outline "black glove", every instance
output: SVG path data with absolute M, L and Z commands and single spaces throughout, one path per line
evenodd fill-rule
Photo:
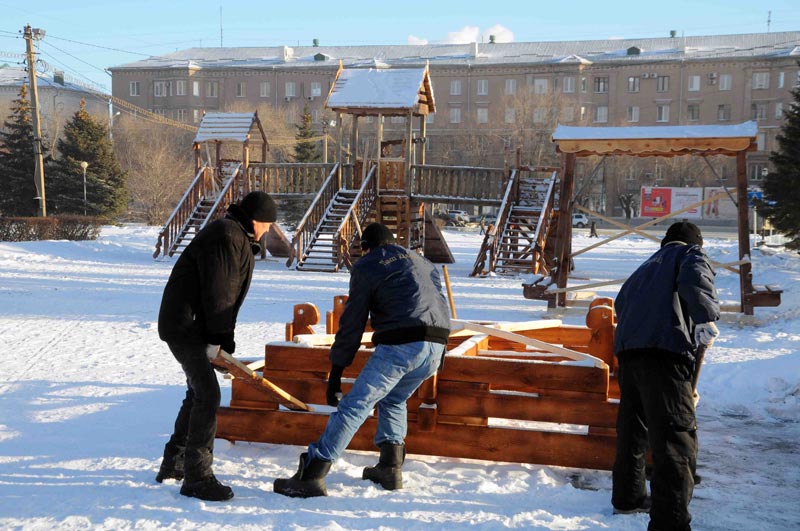
M 344 370 L 343 366 L 332 365 L 329 375 L 326 393 L 326 399 L 328 406 L 337 407 L 343 394 L 341 388 L 341 377 Z

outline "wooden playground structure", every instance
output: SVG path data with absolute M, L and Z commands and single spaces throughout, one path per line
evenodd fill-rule
M 423 384 L 408 403 L 409 430 L 406 442 L 409 453 L 609 470 L 613 466 L 618 389 L 613 352 L 614 316 L 611 299 L 596 299 L 587 311 L 586 326 L 563 325 L 558 319 L 515 323 L 479 323 L 454 320 L 443 368 Z M 293 319 L 286 327 L 286 341 L 266 344 L 264 359 L 235 370 L 230 405 L 219 409 L 217 437 L 229 440 L 306 445 L 322 434 L 329 414 L 315 411 L 315 404 L 325 404 L 325 391 L 330 365 L 328 354 L 347 297 L 338 295 L 326 317 L 326 334 L 315 334 L 312 327 L 320 322 L 320 311 L 312 304 L 295 305 Z M 371 352 L 371 333 L 366 332 L 353 364 L 344 371 L 343 389 L 346 393 Z M 370 417 L 356 434 L 349 449 L 374 450 L 375 417 Z M 231 368 L 230 362 L 219 362 L 222 367 Z
M 342 126 L 338 128 L 338 161 L 334 163 L 265 163 L 268 143 L 256 113 L 209 113 L 204 116 L 194 143 L 196 177 L 160 233 L 154 256 L 179 254 L 198 230 L 223 213 L 226 206 L 253 190 L 264 190 L 277 198 L 304 197 L 311 204 L 289 239 L 274 224 L 265 246 L 272 255 L 287 258 L 287 266 L 302 270 L 335 272 L 349 267 L 360 255 L 360 228 L 373 221 L 385 223 L 395 234 L 399 244 L 418 251 L 435 263 L 453 263 L 453 256 L 433 217 L 432 203 L 498 207 L 497 220 L 488 230 L 476 256 L 472 276 L 491 273 L 536 275 L 523 289 L 524 297 L 548 301 L 550 307 L 562 307 L 579 303 L 571 294 L 603 284 L 568 286 L 574 257 L 631 232 L 658 241 L 642 229 L 681 214 L 683 210 L 633 228 L 587 210 L 591 215 L 621 228 L 621 233 L 581 250 L 572 251 L 572 211 L 585 209 L 576 202 L 575 169 L 577 157 L 620 155 L 643 157 L 732 155 L 737 160 L 736 189 L 728 193 L 732 197 L 746 198 L 745 154 L 755 148 L 756 125 L 752 122 L 727 126 L 595 127 L 587 128 L 559 126 L 552 138 L 562 159 L 559 167 L 529 167 L 517 160 L 514 167 L 496 168 L 426 165 L 426 117 L 436 110 L 428 69 L 348 69 L 340 68 L 325 102 L 340 124 L 349 116 L 352 152 L 345 152 Z M 740 276 L 740 303 L 724 309 L 751 315 L 757 306 L 777 306 L 782 292 L 778 287 L 754 285 L 750 255 L 748 206 L 745 201 L 738 201 L 739 260 L 728 264 L 715 264 Z M 360 122 L 368 120 L 377 123 L 377 142 L 358 154 Z M 406 129 L 401 138 L 384 138 L 384 117 L 405 117 Z M 222 145 L 226 143 L 241 144 L 241 160 L 223 159 Z M 261 161 L 251 160 L 251 146 L 260 146 Z M 709 198 L 692 207 L 717 199 Z

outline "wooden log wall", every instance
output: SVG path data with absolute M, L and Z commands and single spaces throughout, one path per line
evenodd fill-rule
M 617 406 L 610 393 L 609 366 L 597 367 L 540 356 L 534 352 L 508 348 L 509 344 L 495 338 L 461 332 L 453 335 L 443 370 L 426 382 L 409 401 L 409 430 L 406 442 L 409 453 L 599 469 L 610 469 L 613 465 L 615 446 L 614 428 Z M 224 439 L 300 445 L 305 446 L 319 437 L 327 421 L 327 413 L 297 412 L 279 409 L 277 401 L 234 379 L 230 406 L 219 409 L 217 436 Z M 324 405 L 326 384 L 330 366 L 328 346 L 281 343 L 266 345 L 263 374 L 272 382 L 306 403 Z M 516 333 L 531 334 L 593 353 L 608 347 L 608 340 L 613 341 L 613 312 L 605 300 L 593 306 L 590 327 L 559 326 Z M 373 443 L 375 419 L 371 417 L 357 433 L 349 447 L 358 450 L 375 450 Z M 363 347 L 344 373 L 343 392 L 347 392 L 371 354 L 371 350 Z M 320 318 L 306 305 L 299 305 L 291 329 L 306 330 Z M 340 314 L 344 301 L 339 297 L 337 306 L 328 318 L 328 332 L 335 328 L 330 321 Z M 612 333 L 610 337 L 597 331 L 610 328 Z

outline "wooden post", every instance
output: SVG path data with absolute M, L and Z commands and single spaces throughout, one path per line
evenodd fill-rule
M 376 171 L 377 187 L 377 195 L 381 195 L 382 178 L 381 173 L 381 159 L 382 155 L 381 151 L 381 147 L 383 140 L 383 114 L 379 112 L 378 117 L 378 134 L 377 143 L 378 147 L 377 152 L 377 167 Z
M 749 221 L 747 199 L 746 151 L 739 151 L 736 156 L 737 194 L 737 213 L 739 248 L 739 260 L 750 255 L 750 246 Z M 745 315 L 753 315 L 754 311 L 753 305 L 749 301 L 748 295 L 753 291 L 752 284 L 752 265 L 748 262 L 740 265 L 740 298 L 742 306 L 742 310 Z
M 420 135 L 421 141 L 420 148 L 421 150 L 419 158 L 421 166 L 426 164 L 427 125 L 427 116 L 420 116 Z
M 572 153 L 562 153 L 562 164 L 563 172 L 561 180 L 561 188 L 559 200 L 559 213 L 557 229 L 557 237 L 555 255 L 558 261 L 556 276 L 557 288 L 566 288 L 570 269 L 571 241 L 571 204 L 574 186 L 576 155 Z M 555 302 L 557 306 L 566 307 L 567 293 L 557 293 Z
M 338 154 L 337 161 L 339 164 L 339 168 L 337 173 L 338 185 L 338 189 L 342 188 L 343 169 L 342 166 L 345 160 L 343 149 L 343 132 L 342 113 L 337 113 L 337 122 L 338 126 L 337 137 L 337 146 Z
M 448 298 L 452 319 L 457 319 L 457 315 L 453 297 L 453 295 L 449 275 L 446 264 L 442 266 Z

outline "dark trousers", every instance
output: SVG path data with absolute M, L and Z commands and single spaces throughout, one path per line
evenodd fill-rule
M 173 434 L 165 447 L 164 456 L 165 461 L 176 458 L 185 451 L 184 464 L 185 478 L 189 483 L 212 475 L 213 448 L 216 429 L 216 413 L 221 401 L 220 389 L 215 372 L 206 356 L 204 344 L 188 344 L 168 343 L 170 350 L 181 366 L 186 376 L 187 390 L 175 422 Z
M 688 506 L 693 493 L 697 451 L 696 420 L 691 383 L 694 367 L 677 354 L 658 350 L 638 350 L 621 353 L 619 357 L 619 380 L 621 395 L 616 428 L 617 432 L 616 460 L 614 465 L 612 503 L 616 508 L 626 510 L 640 506 L 646 495 L 645 460 L 648 444 L 652 452 L 650 530 L 668 531 L 675 530 L 690 530 L 691 517 Z

